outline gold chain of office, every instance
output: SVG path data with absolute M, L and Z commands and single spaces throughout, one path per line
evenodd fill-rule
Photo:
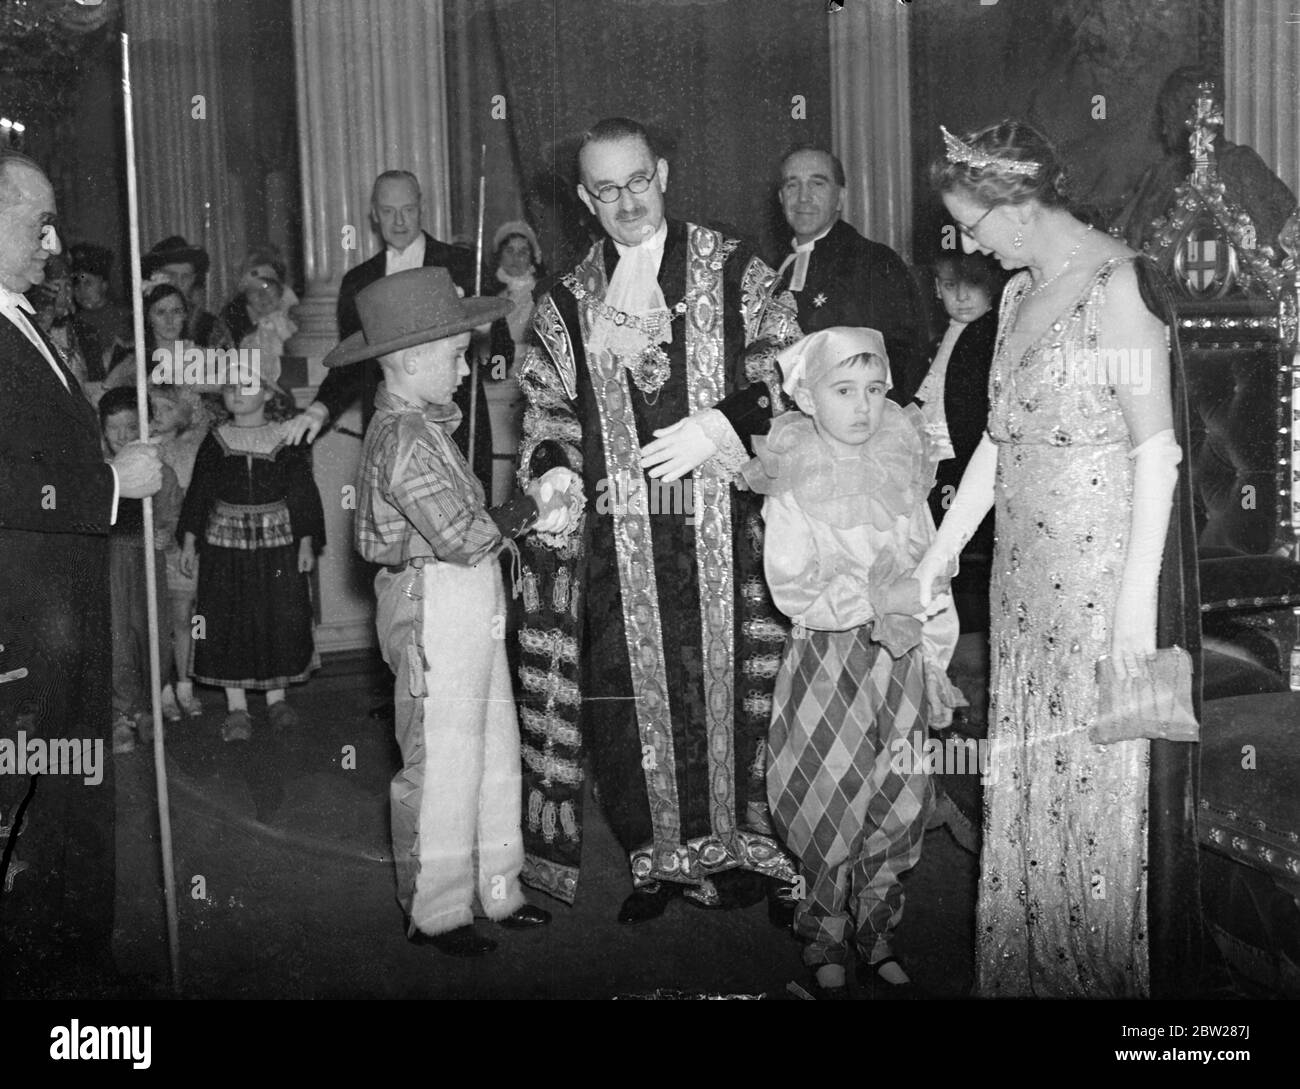
M 586 305 L 597 315 L 620 327 L 629 326 L 645 334 L 651 342 L 637 356 L 621 361 L 636 386 L 646 398 L 648 404 L 656 404 L 659 391 L 670 375 L 670 359 L 660 344 L 673 320 L 685 313 L 691 300 L 686 297 L 672 307 L 666 323 L 661 310 L 652 321 L 620 310 L 597 298 L 571 273 L 561 279 L 579 302 Z
M 666 330 L 662 311 L 658 312 L 650 319 L 623 311 L 599 299 L 584 286 L 574 274 L 568 274 L 562 278 L 562 282 L 573 294 L 577 300 L 586 304 L 599 316 L 619 327 L 629 326 L 642 332 L 656 342 L 660 340 Z M 668 324 L 685 313 L 688 307 L 688 299 L 684 298 L 671 308 Z

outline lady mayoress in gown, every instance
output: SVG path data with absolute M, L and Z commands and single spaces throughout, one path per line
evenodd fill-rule
M 990 378 L 989 423 L 936 540 L 916 571 L 924 589 L 937 574 L 951 572 L 960 549 L 992 506 L 997 530 L 990 598 L 990 750 L 976 928 L 976 988 L 981 996 L 1132 997 L 1181 991 L 1196 965 L 1199 936 L 1195 841 L 1190 800 L 1192 745 L 1134 740 L 1101 746 L 1088 739 L 1098 705 L 1096 660 L 1112 654 L 1122 675 L 1148 669 L 1157 646 L 1176 643 L 1198 653 L 1194 568 L 1184 553 L 1191 542 L 1181 384 L 1171 363 L 1170 320 L 1153 268 L 1126 246 L 1080 221 L 1068 210 L 1063 166 L 1044 137 L 1028 125 L 1006 120 L 960 139 L 944 131 L 947 153 L 933 168 L 933 181 L 968 250 L 990 253 L 1016 274 L 1005 288 Z

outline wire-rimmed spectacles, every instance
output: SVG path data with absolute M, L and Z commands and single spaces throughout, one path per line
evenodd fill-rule
M 624 189 L 635 196 L 647 191 L 653 179 L 652 177 L 638 174 L 629 179 L 624 185 L 607 184 L 594 191 L 584 185 L 588 192 L 598 201 L 604 204 L 612 204 L 619 200 Z
M 968 226 L 954 220 L 960 232 L 968 238 L 974 239 L 974 232 L 983 220 L 994 210 L 995 206 L 990 208 L 973 223 Z

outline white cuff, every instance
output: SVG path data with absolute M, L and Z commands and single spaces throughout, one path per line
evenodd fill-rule
M 729 480 L 735 479 L 750 459 L 741 440 L 724 414 L 719 409 L 707 409 L 692 416 L 717 449 L 717 453 L 708 461 L 713 461 L 723 476 Z

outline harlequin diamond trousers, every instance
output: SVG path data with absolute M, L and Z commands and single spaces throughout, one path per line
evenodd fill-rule
M 768 742 L 767 789 L 774 825 L 799 862 L 806 889 L 796 908 L 795 930 L 805 941 L 805 964 L 847 964 L 851 940 L 870 963 L 891 955 L 891 937 L 902 917 L 904 896 L 900 878 L 919 861 L 932 790 L 921 755 L 925 729 L 923 667 L 919 646 L 897 660 L 869 637 L 869 625 L 844 632 L 807 631 L 788 639 L 774 694 L 773 719 Z

